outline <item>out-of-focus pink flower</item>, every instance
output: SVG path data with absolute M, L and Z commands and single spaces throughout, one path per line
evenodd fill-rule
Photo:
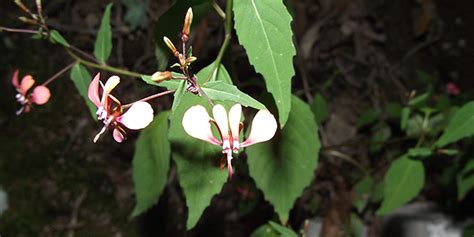
M 133 103 L 125 112 L 125 108 L 121 105 L 120 101 L 109 93 L 119 84 L 120 80 L 119 76 L 113 76 L 108 79 L 104 86 L 100 81 L 100 73 L 98 73 L 89 85 L 88 94 L 89 99 L 94 103 L 97 108 L 97 113 L 98 120 L 103 122 L 104 126 L 99 133 L 95 136 L 94 141 L 95 143 L 99 139 L 100 135 L 104 133 L 109 126 L 113 126 L 113 137 L 116 142 L 122 142 L 126 137 L 126 132 L 123 127 L 134 130 L 142 129 L 149 125 L 149 124 L 153 119 L 153 110 L 150 104 L 145 102 L 140 101 Z
M 22 78 L 21 82 L 19 82 L 19 70 L 16 70 L 13 75 L 12 80 L 12 85 L 14 86 L 18 93 L 16 96 L 16 100 L 23 106 L 15 114 L 19 115 L 23 112 L 29 112 L 33 104 L 40 105 L 46 104 L 49 99 L 51 95 L 49 89 L 46 87 L 41 85 L 34 87 L 33 91 L 29 95 L 28 92 L 35 82 L 31 75 L 27 75 Z
M 239 149 L 258 143 L 270 140 L 275 134 L 277 127 L 277 123 L 273 115 L 267 110 L 262 110 L 258 111 L 253 120 L 251 130 L 248 138 L 240 144 L 240 132 L 243 126 L 240 121 L 242 113 L 242 108 L 240 104 L 234 105 L 230 110 L 228 116 L 225 108 L 221 105 L 217 103 L 212 110 L 214 118 L 210 118 L 208 113 L 204 107 L 200 105 L 193 106 L 186 111 L 183 117 L 182 124 L 186 132 L 191 136 L 222 147 L 222 153 L 226 154 L 227 160 L 229 178 L 233 172 L 231 161 L 232 159 L 232 153 L 238 153 Z M 214 137 L 211 127 L 211 122 L 217 127 L 220 136 L 220 140 Z
M 456 96 L 458 96 L 460 93 L 460 89 L 457 84 L 453 83 L 454 82 L 450 82 L 446 84 L 446 92 L 451 95 Z

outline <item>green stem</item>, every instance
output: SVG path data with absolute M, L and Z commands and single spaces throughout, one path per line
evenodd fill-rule
M 217 1 L 213 1 L 212 4 L 213 7 L 217 14 L 223 19 L 225 19 L 226 15 L 225 13 L 216 2 Z
M 217 76 L 220 65 L 225 52 L 230 42 L 232 35 L 232 21 L 233 17 L 232 12 L 233 0 L 227 0 L 225 18 L 225 37 L 220 49 L 212 70 L 210 74 L 206 80 L 206 82 Z
M 142 74 L 135 72 L 133 72 L 117 68 L 106 65 L 97 64 L 83 59 L 78 56 L 75 54 L 70 50 L 66 48 L 65 49 L 66 51 L 69 55 L 80 63 L 90 67 L 95 68 L 102 70 L 108 71 L 114 73 L 132 77 L 141 78 Z

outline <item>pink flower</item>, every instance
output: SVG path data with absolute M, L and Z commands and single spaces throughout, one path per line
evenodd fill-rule
M 51 95 L 49 90 L 47 87 L 40 85 L 35 87 L 31 93 L 27 94 L 28 90 L 34 85 L 35 81 L 30 74 L 23 77 L 20 84 L 18 77 L 19 75 L 19 70 L 16 70 L 13 75 L 12 80 L 12 84 L 16 89 L 18 93 L 16 96 L 16 100 L 23 106 L 15 113 L 19 115 L 23 112 L 29 112 L 31 108 L 32 104 L 41 105 L 45 104 L 49 99 Z
M 242 108 L 240 104 L 235 104 L 230 110 L 228 116 L 226 111 L 222 105 L 216 104 L 212 110 L 214 118 L 210 118 L 208 113 L 204 107 L 200 105 L 193 106 L 186 111 L 183 117 L 182 124 L 186 132 L 191 136 L 222 147 L 222 153 L 227 155 L 228 173 L 230 178 L 233 172 L 231 161 L 233 157 L 231 152 L 238 153 L 239 149 L 258 143 L 270 140 L 275 134 L 277 127 L 277 123 L 273 115 L 268 110 L 262 110 L 258 111 L 253 120 L 251 130 L 248 138 L 240 144 L 240 132 L 243 126 L 240 121 L 242 112 Z M 219 132 L 220 139 L 215 138 L 211 129 L 211 122 L 216 126 Z
M 125 107 L 121 105 L 120 101 L 110 94 L 111 90 L 119 84 L 120 80 L 118 76 L 111 76 L 103 86 L 100 80 L 100 73 L 98 73 L 89 86 L 88 92 L 88 96 L 98 109 L 96 113 L 99 121 L 103 121 L 105 125 L 95 137 L 94 142 L 98 140 L 100 136 L 109 126 L 113 126 L 113 137 L 116 142 L 122 142 L 126 137 L 126 133 L 123 127 L 134 130 L 145 128 L 153 119 L 153 110 L 150 104 L 145 102 L 139 101 L 132 104 L 125 113 L 124 111 Z M 99 96 L 99 89 L 103 90 L 101 96 Z
M 457 84 L 453 83 L 454 82 L 450 82 L 446 84 L 446 89 L 447 93 L 454 96 L 458 96 L 460 93 L 460 89 Z

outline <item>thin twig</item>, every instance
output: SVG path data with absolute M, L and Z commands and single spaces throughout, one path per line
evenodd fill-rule
M 175 90 L 170 90 L 162 92 L 161 92 L 144 98 L 137 101 L 141 101 L 144 102 L 150 100 L 161 97 L 162 96 L 170 94 L 175 92 Z M 124 105 L 121 107 L 125 109 L 127 108 L 131 106 L 132 106 L 133 103 L 128 104 Z
M 42 84 L 42 86 L 46 86 L 47 85 L 56 79 L 71 68 L 78 62 L 76 61 L 74 61 L 74 62 L 68 65 L 64 68 L 51 77 Z
M 83 189 L 83 190 L 77 199 L 75 200 L 72 213 L 71 215 L 71 219 L 69 225 L 70 226 L 75 226 L 77 223 L 78 216 L 80 207 L 87 194 L 87 189 Z M 67 235 L 67 237 L 73 237 L 74 235 L 74 229 L 70 229 Z
M 11 28 L 0 26 L 0 32 L 3 31 L 18 33 L 36 34 L 37 34 L 40 32 L 36 30 L 22 29 Z M 44 35 L 49 35 L 45 32 L 41 33 Z

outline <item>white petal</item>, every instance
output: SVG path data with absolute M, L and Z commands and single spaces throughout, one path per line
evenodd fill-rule
M 260 110 L 255 116 L 252 122 L 252 125 L 249 137 L 242 144 L 241 142 L 241 147 L 249 146 L 256 143 L 263 142 L 270 140 L 274 135 L 276 131 L 277 127 L 277 123 L 275 118 L 269 111 L 265 110 Z
M 220 145 L 220 142 L 213 136 L 211 128 L 210 118 L 208 113 L 204 107 L 200 105 L 195 105 L 197 106 L 193 106 L 186 111 L 183 117 L 182 123 L 183 127 L 188 134 L 193 137 L 199 139 L 203 140 L 215 145 Z
M 107 80 L 105 85 L 103 88 L 103 92 L 101 102 L 101 104 L 105 105 L 103 104 L 106 102 L 106 99 L 113 88 L 114 89 L 120 82 L 120 78 L 117 76 L 112 76 Z
M 229 123 L 233 141 L 233 149 L 238 151 L 239 147 L 239 134 L 240 122 L 242 111 L 242 106 L 239 104 L 234 104 L 236 105 L 232 106 L 229 112 Z
M 140 101 L 132 104 L 132 105 L 124 114 L 117 118 L 117 121 L 121 123 L 128 128 L 131 129 L 135 130 L 144 128 L 149 125 L 148 124 L 152 122 L 153 118 L 153 110 L 150 104 L 145 102 L 140 102 Z
M 219 128 L 219 130 L 221 133 L 222 140 L 228 140 L 229 136 L 228 121 L 227 113 L 225 109 L 222 105 L 218 104 L 213 107 L 213 116 L 216 123 Z

